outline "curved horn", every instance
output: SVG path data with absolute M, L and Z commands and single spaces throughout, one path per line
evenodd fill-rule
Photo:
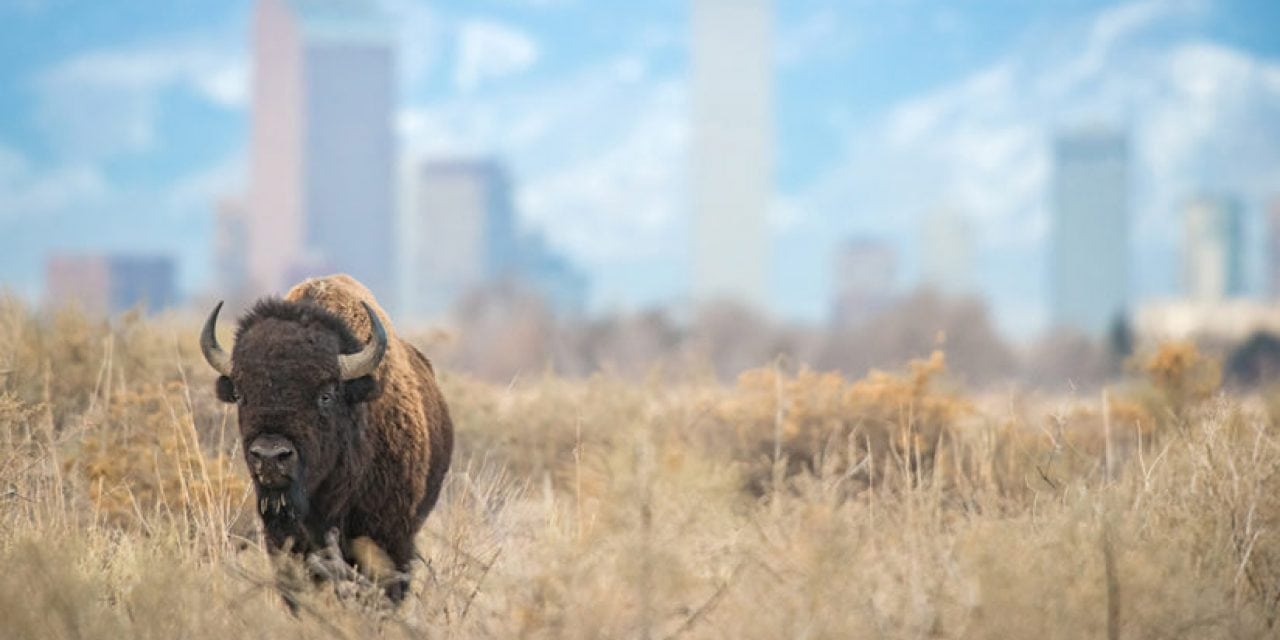
M 377 314 L 367 303 L 362 301 L 363 306 L 370 320 L 372 336 L 370 341 L 363 350 L 354 354 L 345 354 L 337 356 L 340 370 L 340 376 L 342 380 L 349 380 L 372 374 L 382 360 L 386 350 L 388 341 L 386 332 Z
M 216 336 L 216 324 L 219 313 L 223 305 L 223 301 L 219 301 L 205 322 L 200 339 L 200 344 L 203 355 L 210 366 L 223 376 L 230 376 L 232 370 L 230 354 L 219 346 Z

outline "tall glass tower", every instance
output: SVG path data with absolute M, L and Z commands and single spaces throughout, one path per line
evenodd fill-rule
M 392 281 L 393 167 L 395 151 L 392 128 L 394 101 L 394 56 L 389 26 L 369 2 L 358 0 L 258 0 L 254 19 L 253 104 L 249 209 L 249 269 L 252 286 L 269 292 L 289 286 L 294 278 L 330 270 L 348 272 L 390 302 Z
M 1130 191 L 1129 142 L 1123 133 L 1102 127 L 1076 130 L 1059 135 L 1054 143 L 1051 203 L 1052 215 L 1050 270 L 1051 320 L 1056 327 L 1073 329 L 1092 335 L 1102 335 L 1128 307 L 1130 292 Z

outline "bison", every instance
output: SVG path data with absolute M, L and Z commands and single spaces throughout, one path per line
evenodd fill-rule
M 399 338 L 369 290 L 348 275 L 338 275 L 307 280 L 293 287 L 283 299 L 265 297 L 240 319 L 233 348 L 229 353 L 219 346 L 215 333 L 221 302 L 211 311 L 199 339 L 204 357 L 219 374 L 215 389 L 219 400 L 236 404 L 244 453 L 256 493 L 267 549 L 275 557 L 287 552 L 302 557 L 327 547 L 335 536 L 344 560 L 368 573 L 379 571 L 360 550 L 370 541 L 378 546 L 400 574 L 384 586 L 393 603 L 404 597 L 410 560 L 415 556 L 414 537 L 438 499 L 453 449 L 452 421 L 429 360 L 413 346 Z

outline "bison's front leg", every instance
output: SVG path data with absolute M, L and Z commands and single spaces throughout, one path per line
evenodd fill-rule
M 394 603 L 398 605 L 409 592 L 410 582 L 411 562 L 417 553 L 411 538 L 400 544 L 393 544 L 388 551 L 389 559 L 396 569 L 383 584 L 388 598 Z
M 368 535 L 358 535 L 350 541 L 348 559 L 369 580 L 382 588 L 387 597 L 395 604 L 399 604 L 409 591 L 409 563 L 414 556 L 412 547 L 406 552 L 401 548 L 381 544 Z

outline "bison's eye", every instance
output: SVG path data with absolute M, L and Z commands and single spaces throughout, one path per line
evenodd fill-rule
M 333 401 L 333 397 L 332 393 L 326 391 L 321 393 L 318 398 L 318 403 L 321 408 L 326 408 L 332 405 Z

